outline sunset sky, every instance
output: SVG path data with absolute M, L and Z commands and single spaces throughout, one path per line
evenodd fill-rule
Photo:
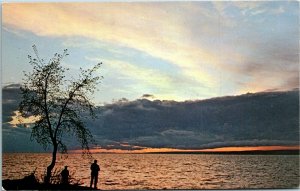
M 298 2 L 294 1 L 238 2 L 201 2 L 99 3 L 11 3 L 3 4 L 2 15 L 2 47 L 3 81 L 5 85 L 12 83 L 21 83 L 23 71 L 30 71 L 27 55 L 33 55 L 32 45 L 36 44 L 42 58 L 49 60 L 55 52 L 62 53 L 63 49 L 68 49 L 70 54 L 64 61 L 64 65 L 72 69 L 70 74 L 76 77 L 79 67 L 87 68 L 99 62 L 103 62 L 103 66 L 99 73 L 104 76 L 103 82 L 99 87 L 100 91 L 94 95 L 97 104 L 107 103 L 124 97 L 130 100 L 138 99 L 145 94 L 153 95 L 154 99 L 183 101 L 190 100 L 270 90 L 285 90 L 298 87 L 299 83 L 298 65 L 299 15 Z
M 146 152 L 150 149 L 181 149 L 225 147 L 230 150 L 242 145 L 255 150 L 256 146 L 277 146 L 282 149 L 295 148 L 299 149 L 299 92 L 294 89 L 299 87 L 299 1 L 206 1 L 156 2 L 107 2 L 81 3 L 77 2 L 53 3 L 2 3 L 2 55 L 3 125 L 3 141 L 8 151 L 39 150 L 40 148 L 31 143 L 27 143 L 30 135 L 30 124 L 36 117 L 24 119 L 25 127 L 19 128 L 17 105 L 20 99 L 18 94 L 24 71 L 28 72 L 32 70 L 27 55 L 35 55 L 31 45 L 37 45 L 40 57 L 49 60 L 56 53 L 61 53 L 67 48 L 70 55 L 63 60 L 62 64 L 70 69 L 67 75 L 76 78 L 80 67 L 87 69 L 99 62 L 104 63 L 98 73 L 104 77 L 93 99 L 98 106 L 100 119 L 96 122 L 87 122 L 102 149 L 109 149 L 109 144 L 114 144 L 112 149 L 126 149 L 125 143 L 132 149 Z M 233 97 L 214 101 L 226 105 L 228 100 L 238 104 L 221 109 L 208 102 L 198 101 L 211 98 L 261 92 L 270 92 L 267 96 L 261 94 L 237 98 Z M 274 92 L 293 90 L 287 93 L 273 94 Z M 255 116 L 255 112 L 264 114 L 251 117 L 248 112 Z M 146 101 L 139 98 L 148 98 Z

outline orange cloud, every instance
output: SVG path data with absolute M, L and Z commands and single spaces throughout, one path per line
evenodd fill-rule
M 19 125 L 25 125 L 26 128 L 27 126 L 27 125 L 31 124 L 40 119 L 40 117 L 36 116 L 22 117 L 20 112 L 18 111 L 14 111 L 15 116 L 12 116 L 12 120 L 9 122 L 7 122 L 13 126 L 13 127 L 17 127 Z

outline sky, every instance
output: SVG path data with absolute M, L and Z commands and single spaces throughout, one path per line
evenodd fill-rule
M 299 87 L 299 3 L 295 1 L 276 1 L 252 2 L 236 1 L 222 2 L 218 1 L 202 2 L 143 2 L 53 3 L 2 3 L 2 85 L 22 83 L 23 71 L 31 71 L 27 55 L 33 55 L 32 44 L 36 45 L 42 58 L 49 60 L 56 52 L 61 53 L 67 48 L 70 55 L 63 60 L 63 65 L 70 68 L 69 75 L 76 77 L 79 71 L 79 67 L 89 68 L 99 62 L 104 63 L 98 73 L 105 78 L 99 86 L 99 91 L 95 93 L 94 98 L 97 104 L 109 103 L 124 98 L 131 100 L 139 99 L 144 95 L 151 95 L 152 99 L 181 101 L 203 99 L 228 95 L 237 95 L 249 92 L 287 90 Z
M 37 46 L 40 57 L 49 60 L 57 53 L 61 53 L 67 48 L 70 55 L 63 59 L 62 65 L 69 68 L 67 76 L 77 78 L 80 68 L 88 69 L 99 62 L 103 63 L 97 74 L 104 77 L 92 99 L 96 103 L 100 120 L 93 122 L 87 122 L 100 147 L 94 149 L 109 149 L 113 152 L 126 149 L 148 152 L 149 148 L 159 152 L 163 149 L 174 151 L 178 149 L 210 149 L 220 147 L 234 148 L 240 146 L 249 146 L 250 151 L 253 147 L 264 146 L 299 147 L 299 90 L 289 91 L 299 87 L 299 1 L 179 1 L 167 2 L 104 2 L 84 3 L 80 2 L 56 3 L 2 3 L 2 75 L 2 128 L 4 152 L 41 151 L 39 145 L 30 141 L 30 124 L 36 118 L 29 118 L 24 121 L 25 125 L 21 127 L 16 120 L 18 115 L 17 106 L 20 100 L 19 88 L 24 76 L 23 71 L 28 72 L 32 71 L 27 55 L 34 55 L 33 45 Z M 232 101 L 233 105 L 216 107 L 214 103 L 216 97 L 221 97 L 221 105 Z M 271 94 L 256 93 L 266 91 Z M 246 102 L 238 102 L 246 97 Z M 222 96 L 238 96 L 232 98 Z M 72 146 L 74 140 L 69 140 Z

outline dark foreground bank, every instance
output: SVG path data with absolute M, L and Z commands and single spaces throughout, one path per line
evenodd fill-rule
M 33 174 L 28 176 L 27 176 L 22 179 L 18 179 L 14 180 L 7 179 L 2 181 L 2 187 L 6 190 L 97 190 L 87 187 L 78 185 L 74 185 L 70 184 L 71 185 L 52 184 L 47 184 L 39 183 L 36 179 L 34 175 Z

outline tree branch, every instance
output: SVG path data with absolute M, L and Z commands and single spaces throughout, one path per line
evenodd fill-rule
M 50 120 L 48 108 L 47 103 L 47 93 L 48 83 L 48 79 L 50 75 L 51 71 L 50 70 L 47 74 L 45 81 L 45 86 L 44 90 L 42 85 L 42 88 L 44 96 L 44 103 L 46 118 L 48 124 L 49 132 L 50 137 L 53 143 L 56 143 L 56 138 L 55 134 L 54 137 L 52 131 L 52 126 Z

